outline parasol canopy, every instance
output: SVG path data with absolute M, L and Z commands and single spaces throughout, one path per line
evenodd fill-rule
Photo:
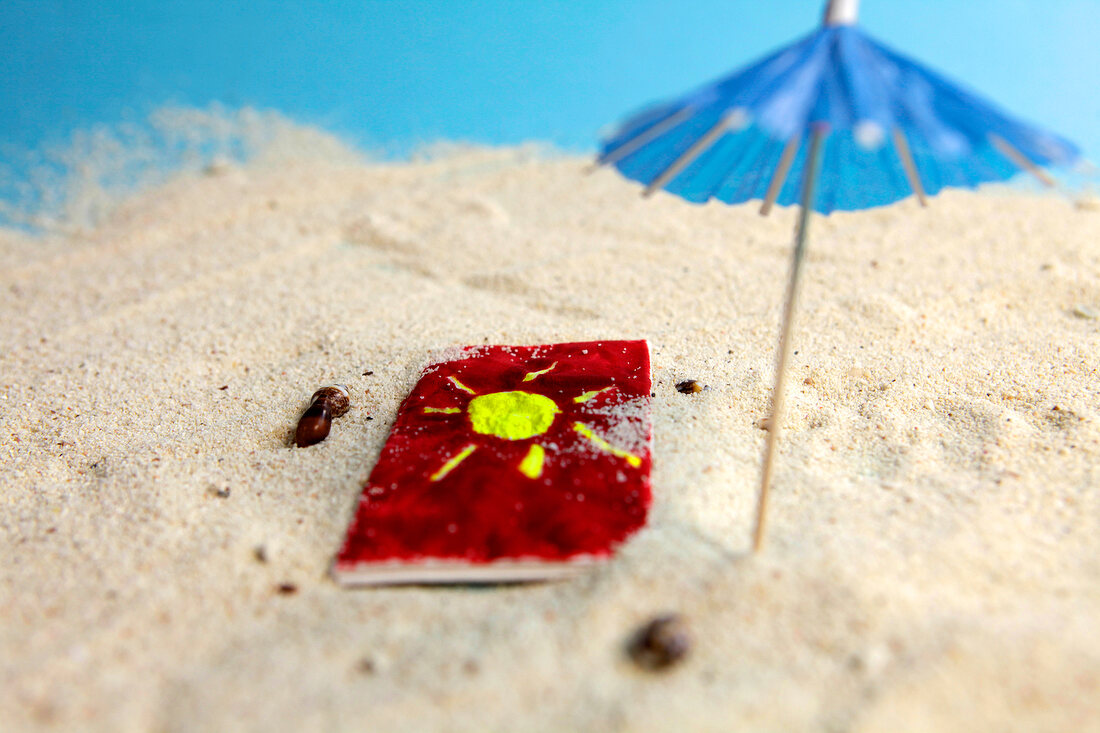
M 853 24 L 854 11 L 844 16 L 835 3 L 823 27 L 773 54 L 685 96 L 628 118 L 603 144 L 599 162 L 613 164 L 624 175 L 654 190 L 663 189 L 698 204 L 713 198 L 732 204 L 758 199 L 785 205 L 797 203 L 813 129 L 821 126 L 828 131 L 813 210 L 822 213 L 887 205 L 911 195 L 933 195 L 946 187 L 975 187 L 983 183 L 1007 180 L 1024 170 L 1071 165 L 1079 159 L 1079 149 L 1066 139 L 1013 118 L 975 94 L 876 41 Z M 769 201 L 769 184 L 777 186 Z

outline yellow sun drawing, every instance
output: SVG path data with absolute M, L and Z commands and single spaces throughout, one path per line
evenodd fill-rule
M 521 390 L 514 390 L 479 394 L 453 375 L 446 378 L 453 388 L 472 397 L 466 405 L 465 412 L 474 433 L 512 441 L 530 440 L 548 432 L 563 409 L 552 399 L 544 395 Z M 636 468 L 642 465 L 642 458 L 628 451 L 613 446 L 584 422 L 574 420 L 571 429 L 599 451 L 621 458 L 629 465 Z M 546 446 L 534 442 L 517 466 L 518 471 L 529 479 L 539 479 L 542 475 L 546 458 Z M 434 482 L 440 481 L 456 469 L 480 447 L 477 442 L 471 442 L 448 458 L 429 478 Z M 421 408 L 424 414 L 463 414 L 463 408 L 454 406 L 429 406 Z M 615 388 L 607 387 L 584 392 L 572 398 L 572 403 L 581 404 Z M 531 382 L 557 368 L 558 361 L 548 367 L 527 373 L 522 380 L 523 383 Z

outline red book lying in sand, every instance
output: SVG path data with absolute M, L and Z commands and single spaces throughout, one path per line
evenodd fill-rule
M 392 431 L 363 492 L 333 573 L 344 584 L 499 582 L 553 578 L 573 573 L 610 556 L 617 546 L 645 524 L 650 498 L 651 434 L 649 411 L 651 382 L 648 347 L 644 341 L 605 341 L 554 345 L 470 347 L 426 368 L 416 387 L 401 405 Z

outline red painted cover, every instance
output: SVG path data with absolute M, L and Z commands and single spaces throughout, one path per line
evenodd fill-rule
M 649 412 L 651 382 L 648 347 L 644 341 L 605 341 L 551 345 L 469 347 L 447 360 L 429 366 L 398 412 L 396 422 L 362 495 L 334 569 L 337 576 L 361 573 L 379 564 L 442 562 L 483 565 L 501 561 L 564 562 L 608 556 L 618 544 L 644 525 L 650 501 L 651 435 Z

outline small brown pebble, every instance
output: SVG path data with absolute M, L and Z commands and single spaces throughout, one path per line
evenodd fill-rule
M 371 675 L 384 673 L 389 669 L 391 661 L 386 653 L 378 651 L 373 651 L 359 658 L 355 666 L 358 671 L 365 675 Z
M 317 390 L 314 394 L 310 405 L 300 418 L 295 434 L 294 444 L 301 448 L 307 447 L 323 441 L 330 432 L 332 419 L 343 415 L 348 411 L 350 404 L 350 396 L 347 388 L 342 385 L 330 385 Z
M 266 549 L 264 545 L 258 545 L 253 550 L 253 556 L 256 561 L 262 564 L 268 563 L 268 557 Z
M 211 160 L 204 168 L 203 173 L 210 177 L 215 177 L 223 175 L 230 171 L 232 167 L 230 161 L 223 157 L 218 156 Z
M 283 583 L 277 586 L 277 592 L 282 595 L 291 595 L 297 593 L 298 588 L 295 584 L 289 583 Z
M 637 631 L 629 643 L 628 651 L 633 661 L 641 668 L 652 671 L 664 670 L 678 663 L 691 651 L 692 639 L 685 619 L 678 614 L 666 614 L 650 620 Z
M 1083 304 L 1079 304 L 1073 310 L 1073 314 L 1079 318 L 1089 320 L 1095 320 L 1100 318 L 1100 310 L 1091 306 Z
M 363 376 L 371 376 L 375 373 L 371 370 L 367 370 L 362 373 Z
M 678 392 L 685 394 L 694 394 L 703 391 L 704 386 L 695 380 L 686 380 L 676 384 L 675 387 Z
M 224 391 L 228 390 L 229 386 L 230 385 L 224 385 L 220 387 L 219 386 L 219 390 Z

